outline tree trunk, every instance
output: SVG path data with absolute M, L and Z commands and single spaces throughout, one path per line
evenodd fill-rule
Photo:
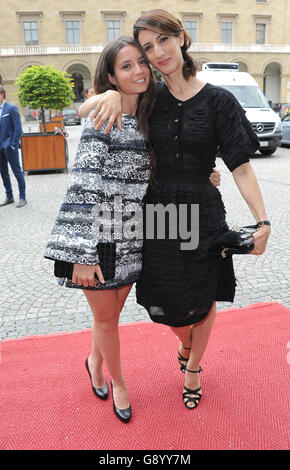
M 41 116 L 43 127 L 43 134 L 46 135 L 47 135 L 47 132 L 45 118 L 45 111 L 43 106 L 41 106 Z

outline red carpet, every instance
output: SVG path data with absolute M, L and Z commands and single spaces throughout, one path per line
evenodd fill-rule
M 178 342 L 167 327 L 149 323 L 139 323 L 120 326 L 123 367 L 127 380 L 133 412 L 132 421 L 127 424 L 122 423 L 113 415 L 111 392 L 108 401 L 103 402 L 93 395 L 84 363 L 90 349 L 91 339 L 89 330 L 72 333 L 4 340 L 1 345 L 0 440 L 0 449 L 11 450 L 66 450 L 70 449 L 135 450 L 161 450 L 228 449 L 232 450 L 271 449 L 289 449 L 289 373 L 290 363 L 289 310 L 276 303 L 261 303 L 242 309 L 232 309 L 219 313 L 202 364 L 204 371 L 201 375 L 203 394 L 200 404 L 196 410 L 187 410 L 181 400 L 184 376 L 179 370 L 176 358 Z

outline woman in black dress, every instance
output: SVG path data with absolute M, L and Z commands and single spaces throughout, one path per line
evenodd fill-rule
M 190 208 L 197 204 L 199 208 L 199 245 L 190 250 L 181 248 L 182 237 L 171 238 L 167 232 L 165 239 L 159 239 L 155 232 L 154 239 L 144 239 L 143 272 L 136 289 L 138 302 L 145 307 L 153 321 L 168 325 L 181 341 L 178 354 L 181 370 L 186 374 L 183 395 L 184 404 L 189 408 L 196 408 L 201 397 L 201 389 L 199 380 L 200 362 L 205 351 L 216 315 L 216 301 L 234 301 L 235 281 L 232 259 L 210 254 L 209 248 L 218 235 L 228 230 L 223 203 L 219 192 L 209 181 L 209 176 L 215 165 L 215 159 L 218 151 L 232 174 L 254 217 L 261 225 L 255 235 L 255 249 L 252 253 L 260 255 L 264 252 L 270 231 L 260 190 L 249 159 L 259 146 L 259 142 L 241 106 L 231 93 L 221 88 L 202 82 L 196 78 L 196 64 L 186 52 L 190 45 L 190 39 L 180 21 L 164 10 L 153 10 L 143 14 L 134 24 L 134 36 L 140 43 L 151 65 L 162 73 L 165 80 L 157 89 L 157 96 L 150 122 L 150 139 L 153 150 L 151 166 L 155 169 L 153 185 L 149 187 L 144 200 L 146 208 L 160 203 L 162 207 L 172 204 L 176 207 L 178 220 L 181 205 L 187 208 L 188 229 L 195 221 Z M 114 120 L 119 112 L 119 97 L 110 95 L 100 101 L 96 110 L 97 127 L 111 114 L 110 121 Z

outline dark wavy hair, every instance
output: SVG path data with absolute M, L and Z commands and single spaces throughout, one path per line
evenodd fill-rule
M 116 86 L 110 83 L 108 74 L 115 75 L 114 69 L 117 56 L 120 50 L 124 47 L 129 45 L 137 48 L 144 59 L 150 71 L 150 76 L 149 85 L 146 91 L 140 93 L 136 115 L 138 120 L 140 129 L 144 137 L 151 155 L 150 162 L 151 175 L 155 166 L 155 157 L 150 145 L 149 134 L 149 120 L 155 101 L 156 92 L 154 75 L 152 71 L 151 67 L 143 50 L 139 43 L 131 37 L 123 36 L 119 38 L 111 41 L 106 44 L 102 52 L 98 61 L 93 82 L 94 87 L 96 94 L 100 94 L 108 90 L 116 90 Z
M 6 96 L 6 93 L 4 88 L 1 84 L 0 87 L 0 94 L 3 94 L 5 100 Z
M 190 76 L 195 76 L 198 66 L 194 60 L 187 52 L 191 44 L 191 39 L 182 24 L 181 21 L 165 10 L 161 9 L 154 9 L 143 13 L 139 18 L 138 18 L 133 27 L 133 33 L 134 37 L 138 42 L 139 32 L 142 30 L 147 30 L 172 36 L 178 37 L 182 30 L 184 33 L 184 43 L 181 49 L 184 61 L 183 70 L 183 75 L 186 80 L 188 80 Z

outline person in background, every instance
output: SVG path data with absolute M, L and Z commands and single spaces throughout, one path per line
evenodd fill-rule
M 10 204 L 14 202 L 13 192 L 8 169 L 8 162 L 17 180 L 19 189 L 19 202 L 16 207 L 22 207 L 27 203 L 26 198 L 26 192 L 24 176 L 19 160 L 19 156 L 18 152 L 19 146 L 19 141 L 22 134 L 22 127 L 19 112 L 17 107 L 6 102 L 6 93 L 4 87 L 0 85 L 0 171 L 6 193 L 6 198 L 0 205 L 3 206 Z
M 96 94 L 94 88 L 86 88 L 84 91 L 83 96 L 84 94 L 85 99 L 87 99 Z
M 94 89 L 95 88 L 86 88 L 83 93 L 83 95 L 85 99 L 85 101 L 95 95 L 96 95 L 96 93 Z M 85 122 L 85 118 L 82 117 L 81 120 L 82 120 L 82 124 L 83 126 Z

